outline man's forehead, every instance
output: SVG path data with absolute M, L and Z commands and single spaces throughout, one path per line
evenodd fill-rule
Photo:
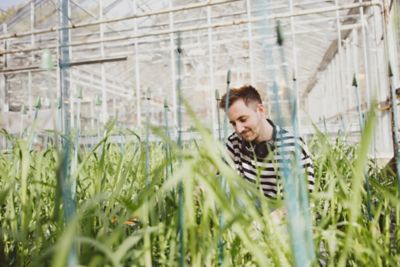
M 236 120 L 243 116 L 248 116 L 255 112 L 257 107 L 257 103 L 253 101 L 251 102 L 253 103 L 248 103 L 247 106 L 243 100 L 239 100 L 234 103 L 233 103 L 228 110 L 228 116 L 230 119 L 231 120 Z
M 240 110 L 246 111 L 251 110 L 255 111 L 256 110 L 259 103 L 258 103 L 255 101 L 247 101 L 247 103 L 242 99 L 238 99 L 240 100 L 236 100 L 229 108 L 228 111 L 235 110 L 235 111 Z

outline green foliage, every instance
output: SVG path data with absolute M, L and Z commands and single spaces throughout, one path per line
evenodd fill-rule
M 285 226 L 273 223 L 269 215 L 271 209 L 280 206 L 280 202 L 266 199 L 262 193 L 236 174 L 221 158 L 228 158 L 222 144 L 215 140 L 208 131 L 194 121 L 202 140 L 196 143 L 187 142 L 181 150 L 162 133 L 162 129 L 152 129 L 164 141 L 150 143 L 150 177 L 145 176 L 145 143 L 138 138 L 134 138 L 121 145 L 109 142 L 110 130 L 93 149 L 84 148 L 80 150 L 78 167 L 71 174 L 76 183 L 76 196 L 77 212 L 74 218 L 67 226 L 64 222 L 61 195 L 57 175 L 60 164 L 60 155 L 54 147 L 30 151 L 25 141 L 16 139 L 4 133 L 12 144 L 12 149 L 0 154 L 0 238 L 5 260 L 9 266 L 65 266 L 70 248 L 76 250 L 79 264 L 87 266 L 142 266 L 147 264 L 145 254 L 150 255 L 151 265 L 177 266 L 179 259 L 177 228 L 178 224 L 178 202 L 177 185 L 182 182 L 184 193 L 185 222 L 184 226 L 185 258 L 188 266 L 216 266 L 218 259 L 218 242 L 222 238 L 224 245 L 222 266 L 287 266 L 292 264 L 292 255 Z M 365 148 L 369 146 L 365 136 L 359 145 L 347 145 L 339 137 L 332 142 L 320 132 L 309 143 L 313 155 L 317 189 L 311 195 L 314 237 L 318 260 L 329 266 L 336 266 L 342 262 L 347 266 L 394 266 L 399 263 L 400 211 L 394 176 L 379 170 L 373 161 L 368 161 Z M 372 207 L 372 221 L 367 220 L 366 195 L 362 182 L 364 178 L 363 173 L 367 174 L 371 183 Z M 165 155 L 165 144 L 169 144 L 172 150 L 173 174 Z M 225 177 L 230 193 L 221 184 L 221 177 Z M 221 211 L 224 216 L 224 225 L 220 225 L 219 215 Z

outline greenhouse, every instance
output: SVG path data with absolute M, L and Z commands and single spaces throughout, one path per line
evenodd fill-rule
M 400 103 L 400 0 L 28 0 L 0 0 L 0 266 L 376 266 L 400 266 Z

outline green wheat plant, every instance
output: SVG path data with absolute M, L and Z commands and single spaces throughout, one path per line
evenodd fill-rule
M 254 186 L 238 176 L 232 167 L 223 145 L 192 116 L 194 124 L 201 138 L 195 142 L 190 140 L 180 147 L 166 135 L 163 128 L 152 128 L 152 132 L 159 139 L 150 143 L 148 161 L 149 171 L 146 177 L 146 143 L 140 135 L 130 131 L 121 131 L 112 124 L 108 125 L 100 142 L 93 147 L 80 149 L 77 166 L 71 175 L 76 181 L 76 215 L 68 225 L 64 223 L 59 173 L 60 169 L 60 153 L 51 144 L 45 150 L 30 150 L 26 141 L 2 132 L 12 145 L 0 154 L 0 222 L 1 260 L 8 266 L 66 266 L 69 252 L 73 248 L 77 253 L 79 264 L 83 266 L 177 266 L 180 261 L 178 227 L 178 185 L 182 184 L 184 192 L 184 222 L 183 226 L 185 247 L 184 261 L 187 266 L 217 266 L 219 259 L 219 242 L 223 242 L 223 256 L 221 266 L 293 266 L 293 254 L 289 244 L 285 220 L 278 224 L 272 221 L 269 214 L 274 208 L 282 206 L 282 201 L 266 199 Z M 310 196 L 313 234 L 317 257 L 316 266 L 396 266 L 400 260 L 399 228 L 400 210 L 394 174 L 377 168 L 367 156 L 375 115 L 371 112 L 360 143 L 350 146 L 340 137 L 332 140 L 319 131 L 308 143 L 314 157 L 316 189 Z M 363 184 L 363 169 L 367 170 L 371 182 L 372 208 L 372 221 L 367 220 L 366 195 Z M 109 137 L 116 133 L 124 134 L 127 141 L 123 144 L 112 143 Z M 171 157 L 165 157 L 165 143 L 170 147 Z M 224 176 L 228 189 L 220 184 L 220 176 Z M 220 217 L 218 211 L 223 211 L 224 223 L 220 226 Z M 173 172 L 165 166 L 174 165 Z M 151 261 L 147 261 L 145 255 L 150 255 Z

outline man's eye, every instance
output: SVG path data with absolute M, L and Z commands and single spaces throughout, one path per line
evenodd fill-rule
M 240 122 L 244 122 L 248 119 L 246 118 L 242 118 L 241 117 Z

